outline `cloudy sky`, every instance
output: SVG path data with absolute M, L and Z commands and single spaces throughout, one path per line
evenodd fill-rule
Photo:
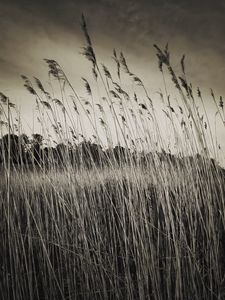
M 122 49 L 130 59 L 130 63 L 138 70 L 144 66 L 151 77 L 151 67 L 155 62 L 155 52 L 152 46 L 155 42 L 162 46 L 168 41 L 175 61 L 184 53 L 188 56 L 189 69 L 193 81 L 205 88 L 213 87 L 220 93 L 224 94 L 225 62 L 225 41 L 224 37 L 225 23 L 225 2 L 220 0 L 138 0 L 66 0 L 62 1 L 54 0 L 0 0 L 0 34 L 1 38 L 0 57 L 0 89 L 5 90 L 19 89 L 20 85 L 19 75 L 23 73 L 30 75 L 38 74 L 43 76 L 44 66 L 41 58 L 49 57 L 58 59 L 67 70 L 73 64 L 73 70 L 71 74 L 77 73 L 79 78 L 80 67 L 85 62 L 79 54 L 83 39 L 79 24 L 82 11 L 87 19 L 93 40 L 103 61 L 106 57 L 110 57 L 112 48 Z
M 4 0 L 0 0 L 0 35 L 1 39 L 0 54 L 0 90 L 10 96 L 21 108 L 27 117 L 31 114 L 29 96 L 23 87 L 20 75 L 24 74 L 30 77 L 36 76 L 45 81 L 47 70 L 42 58 L 52 58 L 57 60 L 63 67 L 77 90 L 81 90 L 81 78 L 86 76 L 90 66 L 80 53 L 84 40 L 80 27 L 81 13 L 85 14 L 96 51 L 102 62 L 110 66 L 113 47 L 125 53 L 132 70 L 143 78 L 149 89 L 154 92 L 160 87 L 161 81 L 153 44 L 164 45 L 169 43 L 173 64 L 177 66 L 182 55 L 186 54 L 187 69 L 189 78 L 196 86 L 200 86 L 206 94 L 205 98 L 210 109 L 209 87 L 215 89 L 217 95 L 225 95 L 225 40 L 224 36 L 225 26 L 225 2 L 220 0 L 90 0 Z

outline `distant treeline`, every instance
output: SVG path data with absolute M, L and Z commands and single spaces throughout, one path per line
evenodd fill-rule
M 83 167 L 87 168 L 98 167 L 103 167 L 118 164 L 116 165 L 129 164 L 137 164 L 145 166 L 149 164 L 159 164 L 166 161 L 174 165 L 195 164 L 199 162 L 203 163 L 204 159 L 199 155 L 192 157 L 180 158 L 164 151 L 152 153 L 153 152 L 145 153 L 137 152 L 118 145 L 113 148 L 109 148 L 104 151 L 101 146 L 95 143 L 88 141 L 84 141 L 76 145 L 60 143 L 53 147 L 44 146 L 42 134 L 33 134 L 31 138 L 24 134 L 20 135 L 10 134 L 5 134 L 0 140 L 0 163 L 2 167 L 14 166 L 15 167 L 41 168 L 62 167 L 69 165 L 73 166 L 77 168 Z M 215 161 L 211 160 L 212 164 L 215 165 Z

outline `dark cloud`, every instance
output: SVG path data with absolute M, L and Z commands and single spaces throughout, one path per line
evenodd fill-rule
M 97 46 L 102 49 L 107 48 L 118 47 L 140 60 L 148 59 L 155 60 L 154 50 L 152 44 L 156 42 L 163 45 L 168 41 L 175 58 L 185 52 L 190 58 L 190 71 L 196 80 L 206 86 L 214 86 L 224 93 L 223 80 L 225 73 L 224 61 L 225 47 L 224 35 L 225 25 L 225 4 L 221 1 L 202 0 L 197 1 L 191 0 L 142 0 L 138 1 L 134 0 L 66 0 L 62 1 L 52 0 L 27 1 L 23 0 L 8 0 L 0 2 L 0 34 L 2 42 L 0 49 L 0 75 L 9 81 L 10 76 L 15 76 L 21 67 L 21 72 L 34 68 L 38 68 L 37 58 L 42 57 L 47 53 L 55 55 L 57 47 L 74 47 L 77 40 L 78 49 L 73 50 L 78 52 L 81 44 L 82 36 L 79 23 L 82 12 L 86 15 L 92 36 Z M 43 47 L 43 55 L 41 55 L 41 43 Z M 39 57 L 34 57 L 35 53 Z

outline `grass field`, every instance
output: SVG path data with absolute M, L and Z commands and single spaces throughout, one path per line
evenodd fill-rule
M 96 101 L 88 81 L 84 79 L 85 87 L 88 93 L 86 101 L 79 97 L 60 66 L 53 60 L 46 60 L 50 76 L 58 83 L 62 98 L 57 100 L 45 89 L 39 79 L 35 80 L 38 91 L 27 77 L 23 76 L 25 86 L 35 99 L 43 132 L 49 134 L 48 126 L 54 129 L 57 141 L 65 144 L 57 163 L 53 154 L 42 160 L 44 142 L 38 135 L 12 141 L 10 134 L 21 136 L 20 122 L 14 120 L 14 105 L 5 95 L 1 94 L 1 126 L 7 128 L 9 134 L 2 138 L 1 172 L 0 179 L 0 295 L 3 300 L 72 299 L 214 299 L 225 299 L 225 172 L 218 162 L 218 144 L 209 120 L 201 91 L 195 93 L 185 77 L 184 56 L 181 61 L 181 76 L 177 76 L 170 63 L 168 46 L 163 51 L 156 46 L 159 68 L 164 78 L 166 68 L 180 97 L 176 107 L 171 105 L 169 95 L 162 95 L 164 106 L 164 114 L 177 150 L 173 154 L 166 148 L 154 105 L 142 81 L 130 71 L 123 54 L 119 57 L 114 50 L 118 81 L 114 79 L 106 67 L 100 68 L 83 18 L 82 25 L 86 40 L 84 55 L 91 62 L 95 79 L 104 90 L 104 105 Z M 113 134 L 128 152 L 115 160 L 115 155 L 105 155 L 101 165 L 96 164 L 92 156 L 88 167 L 79 160 L 79 168 L 71 164 L 71 153 L 86 157 L 90 147 L 75 152 L 80 142 L 78 136 L 85 135 L 81 130 L 87 121 L 95 134 L 95 142 L 103 146 L 102 155 L 107 152 L 103 139 L 112 153 Z M 140 100 L 137 94 L 122 89 L 120 73 L 122 69 L 144 92 L 146 100 Z M 216 112 L 224 125 L 223 99 L 217 99 L 211 90 Z M 104 112 L 105 106 L 109 107 L 111 127 Z M 69 91 L 72 100 L 73 110 L 68 105 L 66 95 Z M 205 115 L 199 115 L 199 102 Z M 151 154 L 145 151 L 151 149 Z

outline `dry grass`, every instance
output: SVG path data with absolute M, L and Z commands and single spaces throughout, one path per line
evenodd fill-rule
M 165 78 L 164 66 L 168 69 L 173 82 L 180 95 L 178 107 L 172 107 L 169 96 L 161 94 L 164 105 L 163 110 L 167 124 L 179 156 L 171 158 L 166 152 L 165 141 L 162 134 L 153 101 L 141 80 L 131 72 L 123 54 L 113 53 L 116 64 L 117 82 L 105 66 L 102 73 L 83 17 L 82 24 L 86 40 L 84 55 L 91 61 L 95 80 L 104 92 L 101 96 L 102 101 L 95 103 L 95 96 L 92 88 L 85 78 L 84 80 L 88 95 L 85 101 L 78 95 L 59 64 L 53 60 L 46 60 L 49 67 L 50 77 L 58 87 L 61 93 L 61 99 L 55 99 L 43 86 L 39 80 L 35 79 L 39 89 L 38 93 L 28 78 L 23 76 L 26 88 L 35 97 L 43 132 L 48 138 L 50 133 L 48 126 L 52 125 L 59 142 L 70 142 L 70 147 L 75 147 L 80 142 L 79 137 L 85 140 L 83 128 L 88 121 L 97 142 L 104 145 L 104 140 L 110 148 L 115 142 L 112 136 L 126 147 L 139 152 L 148 149 L 152 150 L 151 156 L 141 152 L 145 162 L 113 164 L 110 160 L 106 167 L 100 168 L 94 165 L 90 169 L 81 166 L 78 170 L 67 162 L 58 169 L 52 160 L 49 168 L 37 166 L 32 160 L 32 168 L 12 167 L 11 161 L 12 153 L 9 138 L 8 149 L 8 156 L 5 160 L 0 179 L 0 238 L 1 242 L 0 265 L 0 299 L 18 300 L 65 299 L 158 299 L 225 299 L 225 263 L 224 259 L 225 243 L 225 171 L 210 157 L 218 158 L 217 141 L 212 132 L 207 115 L 203 117 L 199 114 L 196 97 L 204 104 L 200 89 L 196 96 L 185 76 L 184 57 L 181 61 L 182 77 L 176 76 L 169 59 L 168 46 L 163 51 L 156 46 L 160 70 Z M 1 121 L 1 125 L 7 126 L 9 133 L 20 132 L 20 124 L 12 122 L 14 106 L 5 95 L 0 94 L 1 108 L 5 108 Z M 122 67 L 127 75 L 143 90 L 145 97 L 140 100 L 137 94 L 122 88 L 121 80 Z M 213 91 L 212 96 L 215 101 L 217 113 L 223 121 L 223 100 L 218 106 Z M 107 122 L 106 107 L 110 112 L 110 120 Z M 73 110 L 67 101 L 71 98 Z M 131 162 L 131 152 L 126 157 Z M 28 153 L 33 148 L 29 144 Z M 184 157 L 189 153 L 191 157 Z
M 225 249 L 224 240 L 224 174 L 219 168 L 215 168 L 208 162 L 204 168 L 204 172 L 200 171 L 203 166 L 196 161 L 190 173 L 185 176 L 184 171 L 165 164 L 163 169 L 154 168 L 149 166 L 145 169 L 136 167 L 107 168 L 98 172 L 92 170 L 37 173 L 29 171 L 23 174 L 21 172 L 12 174 L 9 203 L 7 209 L 5 200 L 7 193 L 3 174 L 1 182 L 1 212 L 2 268 L 1 293 L 5 299 L 120 299 L 124 298 L 129 299 L 215 299 L 222 296 L 224 283 L 224 271 L 223 254 Z

